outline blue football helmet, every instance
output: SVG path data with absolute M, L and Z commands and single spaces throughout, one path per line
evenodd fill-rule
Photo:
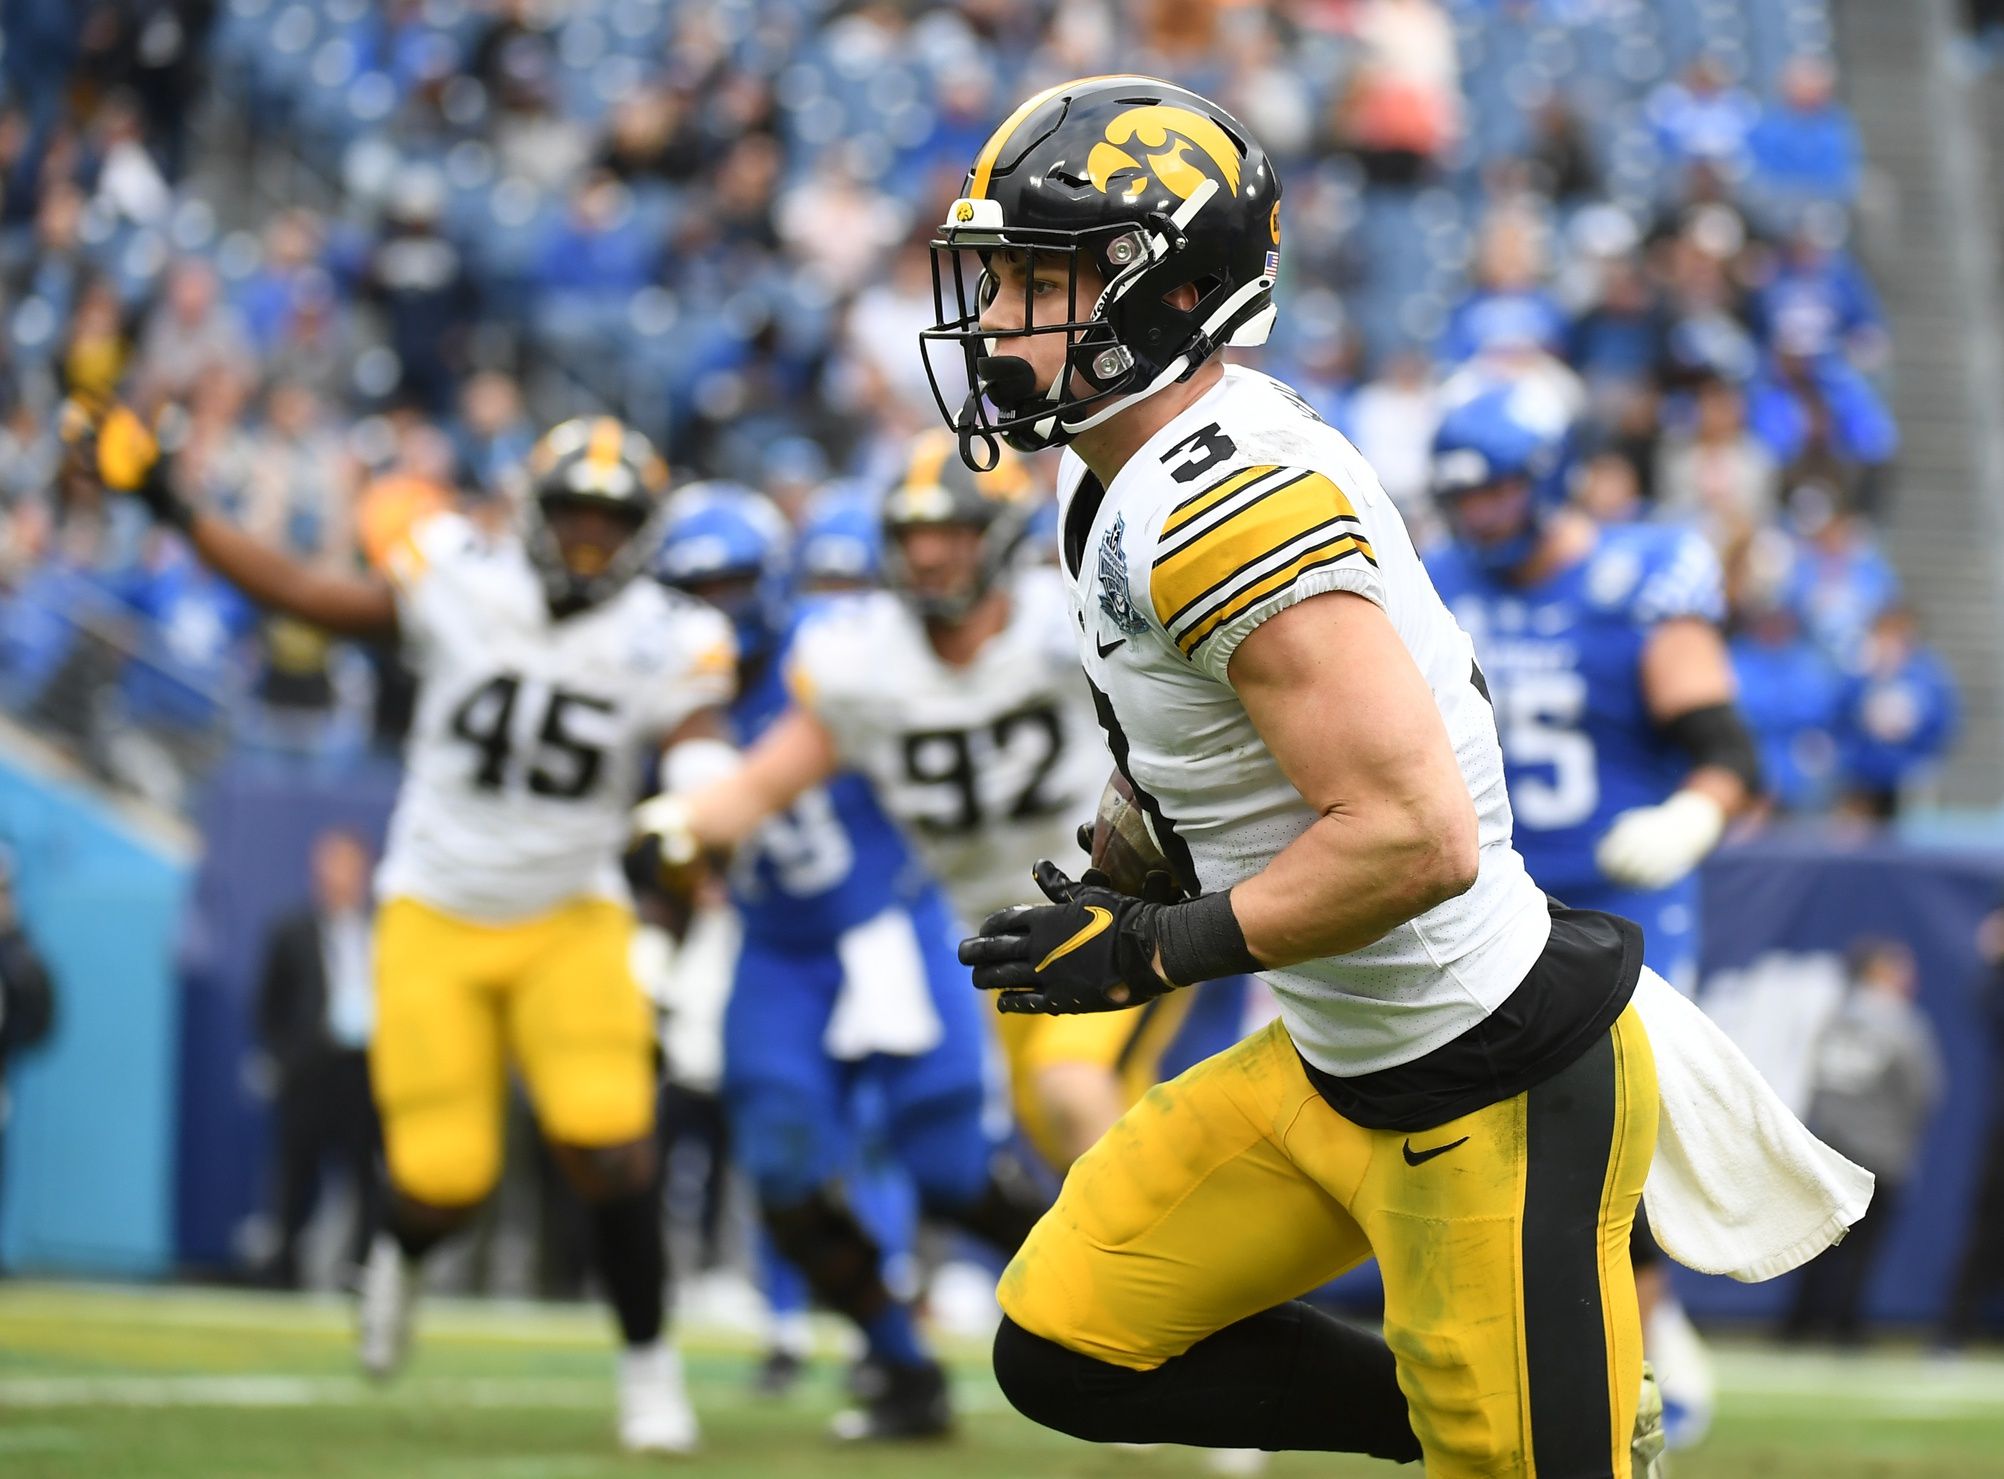
M 1504 573 L 1522 566 L 1534 552 L 1546 521 L 1566 502 L 1571 469 L 1571 411 L 1561 398 L 1537 382 L 1524 381 L 1487 386 L 1447 410 L 1433 441 L 1432 486 L 1435 500 L 1453 538 L 1486 569 Z M 1515 479 L 1527 483 L 1529 494 L 1519 527 L 1500 537 L 1492 533 L 1479 537 L 1463 526 L 1457 509 L 1462 497 Z
M 819 582 L 875 586 L 880 581 L 882 569 L 882 529 L 879 502 L 861 482 L 837 481 L 824 485 L 810 501 L 793 551 L 796 579 L 804 586 Z
M 770 652 L 788 620 L 790 530 L 784 517 L 768 499 L 746 486 L 721 480 L 689 484 L 670 499 L 654 567 L 656 579 L 715 604 L 733 623 L 741 659 L 755 658 Z

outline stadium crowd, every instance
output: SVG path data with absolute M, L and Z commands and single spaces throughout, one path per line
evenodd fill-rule
M 1873 524 L 1899 494 L 1884 315 L 1847 238 L 1863 167 L 1815 0 L 1646 6 L 1619 0 L 1123 0 L 1097 4 L 608 0 L 6 1 L 0 158 L 0 687 L 11 710 L 66 738 L 109 775 L 174 803 L 228 745 L 341 762 L 393 745 L 401 723 L 395 662 L 257 613 L 141 519 L 61 486 L 55 412 L 64 394 L 112 391 L 187 410 L 182 474 L 201 500 L 319 560 L 371 561 L 425 508 L 451 504 L 505 519 L 504 476 L 545 420 L 610 403 L 668 448 L 677 472 L 757 486 L 790 512 L 830 479 L 880 479 L 934 410 L 915 336 L 934 314 L 925 241 L 1003 102 L 1040 81 L 1122 68 L 1176 77 L 1235 108 L 1269 144 L 1288 187 L 1281 329 L 1259 357 L 1358 442 L 1418 530 L 1429 528 L 1429 443 L 1443 403 L 1469 373 L 1543 374 L 1578 404 L 1573 495 L 1601 518 L 1690 520 L 1711 537 L 1728 569 L 1734 656 L 1777 809 L 1888 817 L 1952 740 L 1955 685 L 1917 629 Z

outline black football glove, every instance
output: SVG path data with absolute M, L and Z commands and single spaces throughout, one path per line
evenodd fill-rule
M 977 936 L 961 941 L 959 959 L 972 968 L 976 987 L 1000 992 L 998 1010 L 1012 1013 L 1070 1014 L 1130 1009 L 1175 988 L 1154 970 L 1157 920 L 1168 904 L 1123 895 L 1106 886 L 1104 876 L 1090 869 L 1076 882 L 1047 859 L 1034 867 L 1032 876 L 1051 904 L 1014 906 L 989 915 Z

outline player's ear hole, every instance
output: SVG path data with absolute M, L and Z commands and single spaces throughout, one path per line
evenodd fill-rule
M 1161 300 L 1165 306 L 1180 312 L 1191 312 L 1220 285 L 1215 277 L 1207 277 L 1199 280 L 1179 285 L 1164 293 Z

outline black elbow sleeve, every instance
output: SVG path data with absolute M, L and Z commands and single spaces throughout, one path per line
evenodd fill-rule
M 1756 742 L 1735 705 L 1728 702 L 1692 709 L 1660 725 L 1660 734 L 1690 755 L 1695 768 L 1721 768 L 1739 778 L 1751 795 L 1760 792 L 1762 779 Z

